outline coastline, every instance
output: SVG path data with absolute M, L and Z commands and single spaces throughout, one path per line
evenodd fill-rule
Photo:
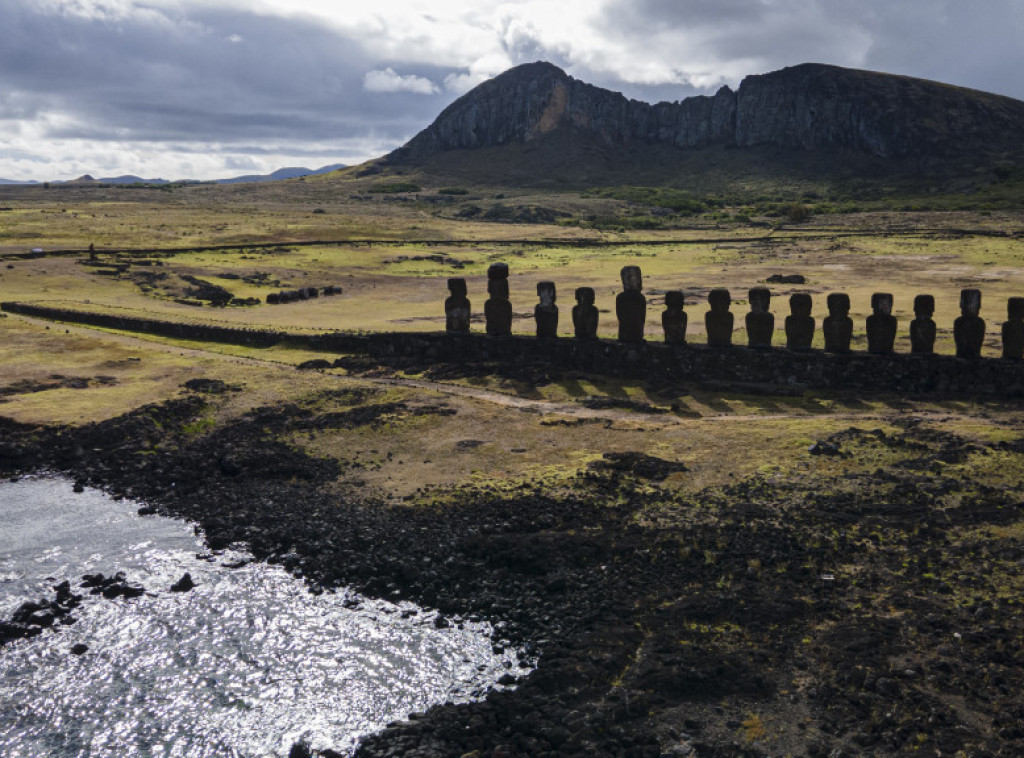
M 357 420 L 316 416 L 293 404 L 258 408 L 201 436 L 185 431 L 217 395 L 197 392 L 82 428 L 0 426 L 0 473 L 58 470 L 117 495 L 136 497 L 161 512 L 195 520 L 213 550 L 242 541 L 258 559 L 283 565 L 314 588 L 345 584 L 376 598 L 411 599 L 453 618 L 476 617 L 500 623 L 508 644 L 522 644 L 540 657 L 537 670 L 506 692 L 495 692 L 476 705 L 439 706 L 364 741 L 356 755 L 578 756 L 900 755 L 915 744 L 934 743 L 944 754 L 1015 755 L 1024 747 L 1015 695 L 1024 685 L 1024 613 L 1019 600 L 1006 591 L 986 590 L 985 577 L 1020 579 L 1020 540 L 986 551 L 982 530 L 1009 527 L 1021 521 L 1021 493 L 960 480 L 945 463 L 971 454 L 1024 458 L 1024 443 L 994 444 L 986 448 L 905 418 L 900 434 L 851 429 L 827 439 L 848 457 L 837 456 L 834 478 L 801 481 L 798 475 L 755 475 L 697 497 L 667 494 L 656 486 L 668 462 L 648 455 L 608 457 L 575 477 L 572 488 L 549 492 L 542 484 L 508 492 L 484 484 L 438 495 L 433 504 L 393 505 L 355 487 L 345 488 L 337 461 L 314 458 L 283 441 L 289 433 L 342 423 L 372 424 L 381 406 L 364 405 Z M 891 449 L 914 452 L 914 466 L 871 468 L 871 456 Z M 838 462 L 864 459 L 862 467 L 851 473 Z M 961 602 L 966 587 L 979 599 Z

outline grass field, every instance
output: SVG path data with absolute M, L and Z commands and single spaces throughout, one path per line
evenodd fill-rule
M 859 347 L 872 291 L 892 292 L 901 326 L 898 349 L 906 349 L 914 295 L 929 292 L 937 297 L 938 351 L 951 352 L 950 332 L 961 287 L 982 288 L 989 336 L 986 354 L 998 354 L 998 327 L 1005 318 L 1005 298 L 1022 294 L 1024 255 L 1024 211 L 861 212 L 814 215 L 798 224 L 767 215 L 736 222 L 735 214 L 715 212 L 675 218 L 673 228 L 637 230 L 597 229 L 565 222 L 651 211 L 636 202 L 661 195 L 644 193 L 471 189 L 464 195 L 444 195 L 437 186 L 413 193 L 379 193 L 380 179 L 358 179 L 344 173 L 300 181 L 235 187 L 113 188 L 78 186 L 0 190 L 0 253 L 8 255 L 0 272 L 0 297 L 153 314 L 176 319 L 295 329 L 437 330 L 442 327 L 446 277 L 467 277 L 477 322 L 482 321 L 487 265 L 498 260 L 509 263 L 516 332 L 531 333 L 536 282 L 552 279 L 560 291 L 561 333 L 570 334 L 574 288 L 595 287 L 603 336 L 615 335 L 614 298 L 619 289 L 618 270 L 628 263 L 642 266 L 648 300 L 648 339 L 660 339 L 660 313 L 666 289 L 685 291 L 691 339 L 701 342 L 707 290 L 716 286 L 730 288 L 741 327 L 747 290 L 774 274 L 802 274 L 806 285 L 773 285 L 773 310 L 779 330 L 788 311 L 787 296 L 797 291 L 812 293 L 818 322 L 826 315 L 825 294 L 838 290 L 851 294 Z M 235 297 L 260 299 L 283 288 L 341 285 L 343 296 L 285 305 L 215 308 L 181 304 L 195 286 L 181 277 L 193 277 L 224 287 Z M 548 223 L 512 223 L 461 217 L 459 209 L 489 204 L 518 209 L 547 209 L 560 214 Z M 43 248 L 43 258 L 18 258 L 33 248 Z M 72 251 L 47 257 L 46 251 Z M 94 261 L 85 251 L 95 245 Z
M 937 296 L 938 352 L 952 352 L 951 329 L 961 287 L 980 287 L 989 332 L 984 354 L 997 356 L 1006 298 L 1024 294 L 1024 211 L 873 212 L 814 215 L 800 223 L 782 223 L 770 216 L 724 222 L 717 212 L 676 219 L 679 228 L 618 231 L 561 223 L 565 220 L 639 212 L 638 199 L 676 198 L 659 190 L 642 193 L 480 189 L 380 192 L 381 178 L 357 178 L 352 171 L 268 185 L 158 189 L 75 186 L 0 190 L 0 298 L 205 323 L 315 331 L 442 329 L 446 277 L 467 278 L 476 329 L 481 330 L 488 264 L 509 262 L 515 331 L 530 334 L 537 281 L 555 280 L 561 296 L 560 333 L 570 335 L 574 287 L 595 287 L 602 336 L 615 336 L 614 301 L 623 264 L 641 265 L 648 302 L 647 339 L 661 340 L 660 315 L 666 290 L 685 291 L 691 341 L 702 342 L 706 292 L 715 286 L 731 289 L 738 330 L 733 339 L 742 345 L 747 290 L 774 274 L 802 274 L 804 285 L 772 285 L 778 344 L 791 292 L 811 292 L 820 325 L 828 292 L 847 291 L 852 297 L 856 349 L 866 345 L 863 330 L 872 291 L 892 292 L 900 328 L 897 350 L 908 351 L 913 296 L 923 292 Z M 545 425 L 483 399 L 459 395 L 459 401 L 487 409 L 474 423 L 483 430 L 496 423 L 491 414 L 513 414 L 499 423 L 530 440 L 541 430 L 568 459 L 585 463 L 589 438 L 628 447 L 639 434 L 656 430 L 651 444 L 693 464 L 701 457 L 712 471 L 747 471 L 799 452 L 816 435 L 860 414 L 881 417 L 907 409 L 870 399 L 852 406 L 838 397 L 765 398 L 702 392 L 696 387 L 668 398 L 645 388 L 588 377 L 534 388 L 497 378 L 450 381 L 451 386 L 551 403 Z M 291 367 L 313 356 L 295 350 L 230 348 L 51 325 L 12 316 L 2 320 L 4 383 L 8 388 L 0 412 L 15 420 L 39 423 L 76 423 L 114 415 L 173 392 L 188 378 L 209 374 L 246 387 L 251 402 L 267 402 L 343 379 L 295 372 Z M 424 453 L 431 465 L 404 471 L 403 479 L 453 483 L 502 459 L 523 475 L 548 456 L 512 454 L 487 443 L 459 458 L 478 462 L 456 474 L 436 474 L 442 454 Z M 668 420 L 626 414 L 607 430 L 575 414 L 574 401 L 586 395 L 622 396 L 678 411 Z M 513 207 L 556 209 L 555 223 L 507 223 L 459 218 L 458 208 L 497 202 Z M 342 286 L 343 295 L 283 305 L 265 305 L 266 295 L 284 288 Z M 195 280 L 223 286 L 237 299 L 254 298 L 260 305 L 212 307 L 194 299 Z M 725 440 L 715 454 L 671 440 L 692 436 L 707 418 L 740 419 L 717 425 L 707 440 Z M 992 412 L 979 406 L 913 401 L 913 409 L 960 418 Z M 749 437 L 760 440 L 766 452 L 741 463 L 724 451 Z M 88 378 L 85 388 L 65 387 L 53 375 Z M 319 440 L 317 450 L 341 443 Z M 406 385 L 403 392 L 430 392 Z M 24 257 L 40 246 L 40 257 Z

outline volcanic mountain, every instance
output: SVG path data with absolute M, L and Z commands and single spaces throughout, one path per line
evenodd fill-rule
M 696 96 L 678 102 L 646 103 L 576 80 L 554 65 L 539 62 L 518 66 L 476 87 L 446 108 L 432 124 L 387 158 L 392 165 L 415 164 L 439 166 L 454 160 L 465 170 L 476 158 L 502 162 L 494 148 L 513 148 L 516 169 L 521 175 L 566 172 L 596 176 L 604 169 L 621 172 L 625 164 L 667 171 L 666 162 L 692 162 L 697 155 L 736 151 L 730 161 L 763 160 L 766 155 L 808 166 L 808 156 L 828 157 L 818 163 L 824 171 L 839 165 L 875 171 L 881 166 L 990 165 L 1000 161 L 1020 164 L 1024 149 L 1024 101 L 914 78 L 817 64 L 805 64 L 743 79 L 736 91 L 724 86 L 713 96 Z M 484 174 L 495 166 L 479 165 Z

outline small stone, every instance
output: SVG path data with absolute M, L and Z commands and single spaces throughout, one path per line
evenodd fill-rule
M 86 644 L 82 643 L 78 643 L 71 647 L 70 652 L 76 656 L 80 656 L 87 652 L 89 648 Z
M 187 571 L 179 580 L 170 587 L 170 592 L 177 592 L 181 593 L 191 591 L 196 586 L 189 573 Z
M 841 450 L 839 444 L 827 442 L 819 441 L 813 444 L 808 448 L 808 452 L 812 455 L 818 455 L 837 456 L 841 454 Z

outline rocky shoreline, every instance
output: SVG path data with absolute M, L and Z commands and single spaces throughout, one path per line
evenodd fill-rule
M 838 460 L 866 461 L 860 468 L 837 467 L 833 478 L 760 475 L 694 498 L 668 494 L 655 485 L 677 464 L 644 455 L 609 456 L 561 492 L 525 485 L 512 493 L 479 485 L 414 505 L 391 505 L 346 485 L 339 462 L 311 457 L 282 441 L 293 432 L 371 424 L 388 408 L 368 403 L 345 413 L 318 415 L 298 405 L 264 406 L 200 435 L 187 427 L 218 399 L 216 382 L 179 398 L 80 428 L 35 428 L 0 421 L 0 475 L 52 469 L 198 524 L 212 550 L 243 541 L 258 559 L 282 564 L 315 590 L 346 584 L 372 596 L 409 599 L 441 610 L 449 623 L 479 618 L 498 622 L 503 645 L 522 645 L 539 657 L 538 668 L 511 690 L 493 692 L 479 704 L 438 706 L 363 741 L 357 756 L 471 756 L 475 758 L 696 755 L 701 757 L 790 755 L 831 756 L 924 754 L 1015 757 L 1023 752 L 1024 618 L 1019 593 L 1024 547 L 1013 529 L 1024 520 L 1021 490 L 963 481 L 951 465 L 973 456 L 996 455 L 1020 465 L 1024 441 L 983 446 L 909 420 L 898 435 L 852 429 L 826 440 Z M 871 468 L 870 460 L 898 453 L 899 466 Z M 293 756 L 310 754 L 297 744 Z

